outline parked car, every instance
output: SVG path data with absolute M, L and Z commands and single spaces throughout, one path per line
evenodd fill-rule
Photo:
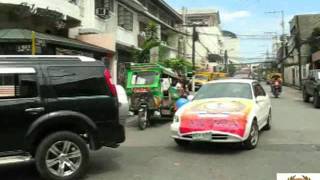
M 320 69 L 316 69 L 318 70 L 313 70 L 309 72 L 309 74 L 308 78 L 303 81 L 303 88 L 302 86 L 303 94 L 303 98 L 304 102 L 309 102 L 311 97 L 313 97 L 313 103 L 315 108 L 320 108 L 320 73 Z
M 176 112 L 172 125 L 171 124 L 172 137 L 178 145 L 183 146 L 190 144 L 192 142 L 198 142 L 200 141 L 216 143 L 242 143 L 246 149 L 252 149 L 257 146 L 259 138 L 259 131 L 263 129 L 268 130 L 271 128 L 271 104 L 270 99 L 260 84 L 254 80 L 230 79 L 228 80 L 221 80 L 210 82 L 203 86 L 197 93 L 191 102 L 185 105 Z
M 116 89 L 111 80 L 110 72 L 105 68 L 103 63 L 87 57 L 67 56 L 0 56 L 0 143 L 0 163 L 9 162 L 16 162 L 34 159 L 37 169 L 43 178 L 54 180 L 65 180 L 78 179 L 85 173 L 88 166 L 89 150 L 97 150 L 103 147 L 117 147 L 125 140 L 124 127 L 119 121 L 118 103 Z
M 126 120 L 128 118 L 129 114 L 129 108 L 128 97 L 124 88 L 120 85 L 116 85 L 117 92 L 119 104 L 119 117 L 120 123 L 121 125 L 125 126 Z

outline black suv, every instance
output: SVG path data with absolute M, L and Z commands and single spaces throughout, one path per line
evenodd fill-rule
M 311 70 L 309 73 L 309 74 L 308 78 L 303 81 L 303 89 L 302 87 L 303 93 L 303 98 L 304 102 L 308 102 L 310 101 L 310 97 L 313 97 L 313 103 L 315 108 L 320 108 L 320 69 L 316 69 L 318 70 Z
M 119 123 L 119 113 L 116 89 L 111 80 L 110 74 L 102 62 L 87 57 L 65 56 L 0 56 L 0 163 L 13 162 L 35 159 L 37 169 L 44 178 L 56 180 L 62 180 L 77 179 L 84 174 L 88 165 L 89 149 L 97 150 L 104 146 L 111 147 L 117 147 L 125 140 L 124 125 Z

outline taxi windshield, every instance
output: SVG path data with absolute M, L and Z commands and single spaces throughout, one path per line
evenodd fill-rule
M 251 89 L 250 84 L 244 83 L 210 83 L 212 84 L 207 84 L 202 87 L 197 93 L 194 99 L 197 100 L 213 98 L 239 98 L 252 99 L 252 93 Z

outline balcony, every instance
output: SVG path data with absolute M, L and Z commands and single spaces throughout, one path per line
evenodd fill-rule
M 53 1 L 49 0 L 40 0 L 42 1 L 36 0 L 27 0 L 29 1 L 23 0 L 1 0 L 0 3 L 4 4 L 8 4 L 20 6 L 28 7 L 31 13 L 37 13 L 37 9 L 43 9 L 49 11 L 57 12 L 63 14 L 64 18 L 68 18 L 69 17 L 78 20 L 82 19 L 81 18 L 81 10 L 80 1 L 76 0 L 57 0 Z
M 26 1 L 20 0 L 0 0 L 0 12 L 1 16 L 0 17 L 5 27 L 2 28 L 22 28 L 33 29 L 40 32 L 46 32 L 41 24 L 46 24 L 47 31 L 54 32 L 55 30 L 66 29 L 76 27 L 81 24 L 80 6 L 70 2 L 66 0 L 57 0 L 53 1 L 45 0 L 40 1 L 36 0 L 30 0 Z

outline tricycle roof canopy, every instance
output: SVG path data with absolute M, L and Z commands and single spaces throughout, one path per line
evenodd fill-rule
M 128 68 L 131 70 L 136 71 L 145 71 L 153 69 L 160 69 L 162 73 L 163 73 L 170 76 L 175 78 L 179 78 L 179 77 L 172 69 L 164 67 L 158 64 L 152 63 L 130 63 Z

